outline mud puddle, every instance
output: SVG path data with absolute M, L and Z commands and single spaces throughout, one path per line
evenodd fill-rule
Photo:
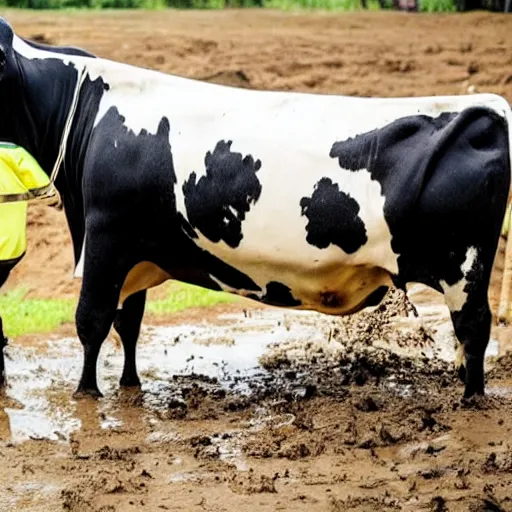
M 185 387 L 196 381 L 208 388 L 207 393 L 246 395 L 259 394 L 272 379 L 284 382 L 283 386 L 298 396 L 308 395 L 308 373 L 317 365 L 322 369 L 341 366 L 346 358 L 345 372 L 350 372 L 355 359 L 350 354 L 354 346 L 363 347 L 372 355 L 379 349 L 413 359 L 435 357 L 449 362 L 454 359 L 454 337 L 446 308 L 443 303 L 423 300 L 428 291 L 420 287 L 409 292 L 419 316 L 410 311 L 397 314 L 395 302 L 390 302 L 381 310 L 341 320 L 314 313 L 267 309 L 221 315 L 215 323 L 185 324 L 166 327 L 148 326 L 143 329 L 138 347 L 137 361 L 142 383 L 142 394 L 137 394 L 139 421 L 148 421 L 155 412 L 166 412 L 171 402 L 179 410 Z M 15 341 L 7 349 L 8 388 L 1 402 L 0 440 L 17 442 L 30 439 L 68 440 L 71 433 L 80 428 L 84 418 L 91 423 L 93 417 L 101 429 L 113 429 L 123 427 L 122 413 L 115 398 L 123 363 L 123 350 L 109 338 L 103 345 L 98 366 L 99 385 L 106 398 L 90 405 L 78 403 L 71 397 L 81 372 L 82 356 L 81 345 L 76 338 L 36 340 L 29 346 L 16 346 Z M 497 355 L 497 341 L 492 339 L 486 355 Z M 502 387 L 492 390 L 496 395 L 506 396 L 511 390 Z M 392 375 L 387 385 L 397 387 Z M 406 394 L 409 387 L 406 382 L 400 389 Z M 420 331 L 416 340 L 411 334 Z M 402 338 L 390 334 L 401 333 Z

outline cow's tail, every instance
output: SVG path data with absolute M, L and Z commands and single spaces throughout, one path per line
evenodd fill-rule
M 511 179 L 505 214 L 503 222 L 501 234 L 506 240 L 504 264 L 498 310 L 497 319 L 498 323 L 509 324 L 510 295 L 512 284 L 512 236 L 509 236 L 510 230 L 512 223 L 512 176 L 511 174 Z M 512 106 L 507 103 L 503 98 L 499 98 L 503 104 L 502 111 L 506 119 L 509 141 L 509 147 L 508 145 L 510 172 L 512 173 Z
M 512 223 L 512 217 L 511 219 L 512 211 L 512 106 L 505 102 L 504 101 L 504 106 L 503 113 L 506 120 L 508 130 L 509 142 L 510 169 L 511 173 L 511 179 L 508 198 L 507 204 L 507 208 L 502 227 L 501 235 L 508 238 L 508 234 Z

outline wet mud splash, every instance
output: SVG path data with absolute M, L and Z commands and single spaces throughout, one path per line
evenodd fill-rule
M 394 291 L 377 309 L 339 320 L 315 314 L 271 309 L 243 310 L 194 323 L 145 328 L 139 345 L 138 364 L 143 385 L 141 392 L 119 390 L 118 382 L 122 367 L 122 349 L 107 340 L 100 355 L 99 376 L 105 399 L 76 401 L 71 398 L 81 366 L 81 346 L 75 338 L 33 340 L 30 344 L 8 347 L 9 386 L 0 401 L 0 455 L 7 469 L 1 477 L 0 507 L 4 510 L 231 510 L 235 506 L 261 510 L 483 510 L 512 510 L 512 453 L 509 439 L 512 417 L 509 355 L 496 359 L 498 348 L 494 339 L 488 350 L 489 397 L 468 403 L 461 401 L 462 387 L 452 371 L 453 339 L 446 309 L 420 288 L 410 291 L 419 316 Z

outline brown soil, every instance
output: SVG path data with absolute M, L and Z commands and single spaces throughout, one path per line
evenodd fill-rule
M 512 455 L 509 433 L 512 427 L 511 358 L 505 354 L 489 373 L 490 397 L 470 404 L 460 402 L 461 388 L 446 363 L 408 358 L 362 347 L 337 354 L 334 360 L 311 344 L 302 360 L 294 360 L 284 349 L 262 359 L 265 376 L 250 382 L 251 395 L 223 391 L 218 384 L 196 375 L 174 379 L 160 394 L 166 410 L 148 408 L 146 394 L 112 393 L 98 403 L 72 401 L 70 395 L 77 381 L 53 384 L 51 399 L 72 410 L 82 424 L 69 440 L 32 439 L 14 444 L 3 428 L 15 400 L 9 395 L 20 382 L 15 379 L 0 405 L 1 510 L 64 510 L 77 511 L 174 510 L 221 511 L 225 510 L 412 511 L 512 511 Z M 423 15 L 397 13 L 306 14 L 227 10 L 222 12 L 88 13 L 80 14 L 8 12 L 6 16 L 20 34 L 47 42 L 82 46 L 104 57 L 192 77 L 246 87 L 381 96 L 457 94 L 472 90 L 501 93 L 512 103 L 512 17 L 497 14 Z M 77 296 L 80 282 L 72 279 L 73 257 L 63 213 L 34 203 L 29 209 L 29 251 L 4 289 L 25 285 L 33 296 Z M 385 310 L 339 324 L 333 335 L 363 343 L 388 330 Z M 237 306 L 223 306 L 210 312 L 194 311 L 174 317 L 174 324 L 217 320 L 218 313 L 234 311 Z M 490 299 L 495 311 L 504 252 L 499 253 Z M 115 408 L 123 419 L 121 427 L 104 428 L 105 408 Z M 398 342 L 419 345 L 429 332 L 420 330 Z M 510 331 L 494 329 L 504 354 Z M 40 367 L 37 371 L 52 379 L 52 369 Z M 40 340 L 35 337 L 22 344 L 38 346 Z M 152 296 L 166 292 L 162 286 Z

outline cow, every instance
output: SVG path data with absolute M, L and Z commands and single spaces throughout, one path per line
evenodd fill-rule
M 464 384 L 464 398 L 484 394 L 484 356 L 490 335 L 491 317 L 487 293 L 510 188 L 510 107 L 503 97 L 492 94 L 399 98 L 362 98 L 328 94 L 251 90 L 213 84 L 104 59 L 73 48 L 41 45 L 18 37 L 5 19 L 0 19 L 0 139 L 12 141 L 28 149 L 52 178 L 61 198 L 73 244 L 76 277 L 82 279 L 75 320 L 84 355 L 82 373 L 74 397 L 102 396 L 97 384 L 96 368 L 99 351 L 112 326 L 120 334 L 125 356 L 120 386 L 140 386 L 136 364 L 136 348 L 148 290 L 170 279 L 239 295 L 276 307 L 316 311 L 329 315 L 349 315 L 380 303 L 390 286 L 406 290 L 407 283 L 420 282 L 444 294 L 459 344 L 457 369 Z

